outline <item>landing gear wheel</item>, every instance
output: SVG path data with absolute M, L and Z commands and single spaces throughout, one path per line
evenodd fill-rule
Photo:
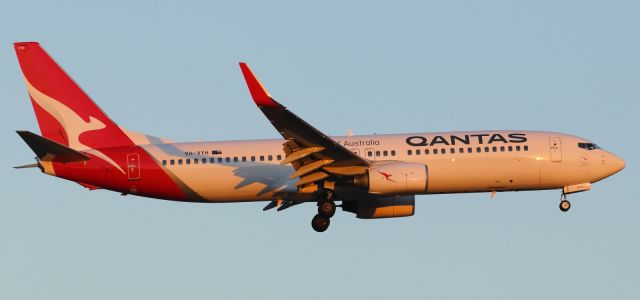
M 563 212 L 568 212 L 571 207 L 571 205 L 569 201 L 567 200 L 562 200 L 559 205 L 560 210 Z
M 335 215 L 336 209 L 336 205 L 334 201 L 330 200 L 322 200 L 318 202 L 318 214 L 326 218 L 330 218 Z
M 324 217 L 319 214 L 318 214 L 313 217 L 311 224 L 313 229 L 317 232 L 323 232 L 327 230 L 330 224 L 330 219 L 326 217 Z

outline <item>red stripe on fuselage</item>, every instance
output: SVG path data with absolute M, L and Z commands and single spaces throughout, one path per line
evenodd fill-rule
M 152 156 L 141 147 L 137 146 L 131 146 L 129 147 L 118 147 L 112 148 L 98 149 L 103 153 L 113 159 L 123 170 L 127 171 L 127 155 L 137 153 L 139 156 L 140 179 L 136 180 L 129 180 L 128 175 L 123 173 L 112 165 L 99 158 L 88 153 L 92 158 L 85 162 L 69 163 L 54 163 L 55 176 L 74 181 L 93 185 L 118 192 L 162 199 L 184 201 L 197 201 L 197 199 L 188 199 L 185 192 L 171 178 Z

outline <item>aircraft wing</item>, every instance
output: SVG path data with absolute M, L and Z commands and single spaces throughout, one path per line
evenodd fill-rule
M 241 62 L 240 67 L 251 95 L 255 103 L 269 120 L 279 133 L 287 140 L 284 144 L 285 159 L 280 163 L 284 164 L 291 163 L 296 171 L 290 178 L 301 177 L 296 185 L 300 186 L 322 180 L 332 176 L 355 175 L 364 173 L 370 162 L 353 153 L 306 122 L 290 111 L 284 106 L 274 100 L 253 73 L 247 64 Z

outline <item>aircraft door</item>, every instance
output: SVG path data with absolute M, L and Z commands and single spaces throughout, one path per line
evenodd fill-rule
M 139 154 L 137 153 L 130 153 L 132 154 L 127 154 L 127 168 L 128 180 L 132 181 L 135 180 L 139 180 L 140 178 L 140 165 Z
M 549 139 L 550 153 L 550 158 L 552 162 L 561 162 L 562 160 L 562 154 L 561 139 L 558 137 L 550 137 Z

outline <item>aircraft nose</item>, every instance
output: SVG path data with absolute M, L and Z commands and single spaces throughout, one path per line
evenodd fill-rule
M 608 158 L 607 164 L 608 164 L 611 170 L 612 174 L 614 174 L 620 171 L 625 168 L 625 161 L 620 157 L 613 154 L 610 154 Z

